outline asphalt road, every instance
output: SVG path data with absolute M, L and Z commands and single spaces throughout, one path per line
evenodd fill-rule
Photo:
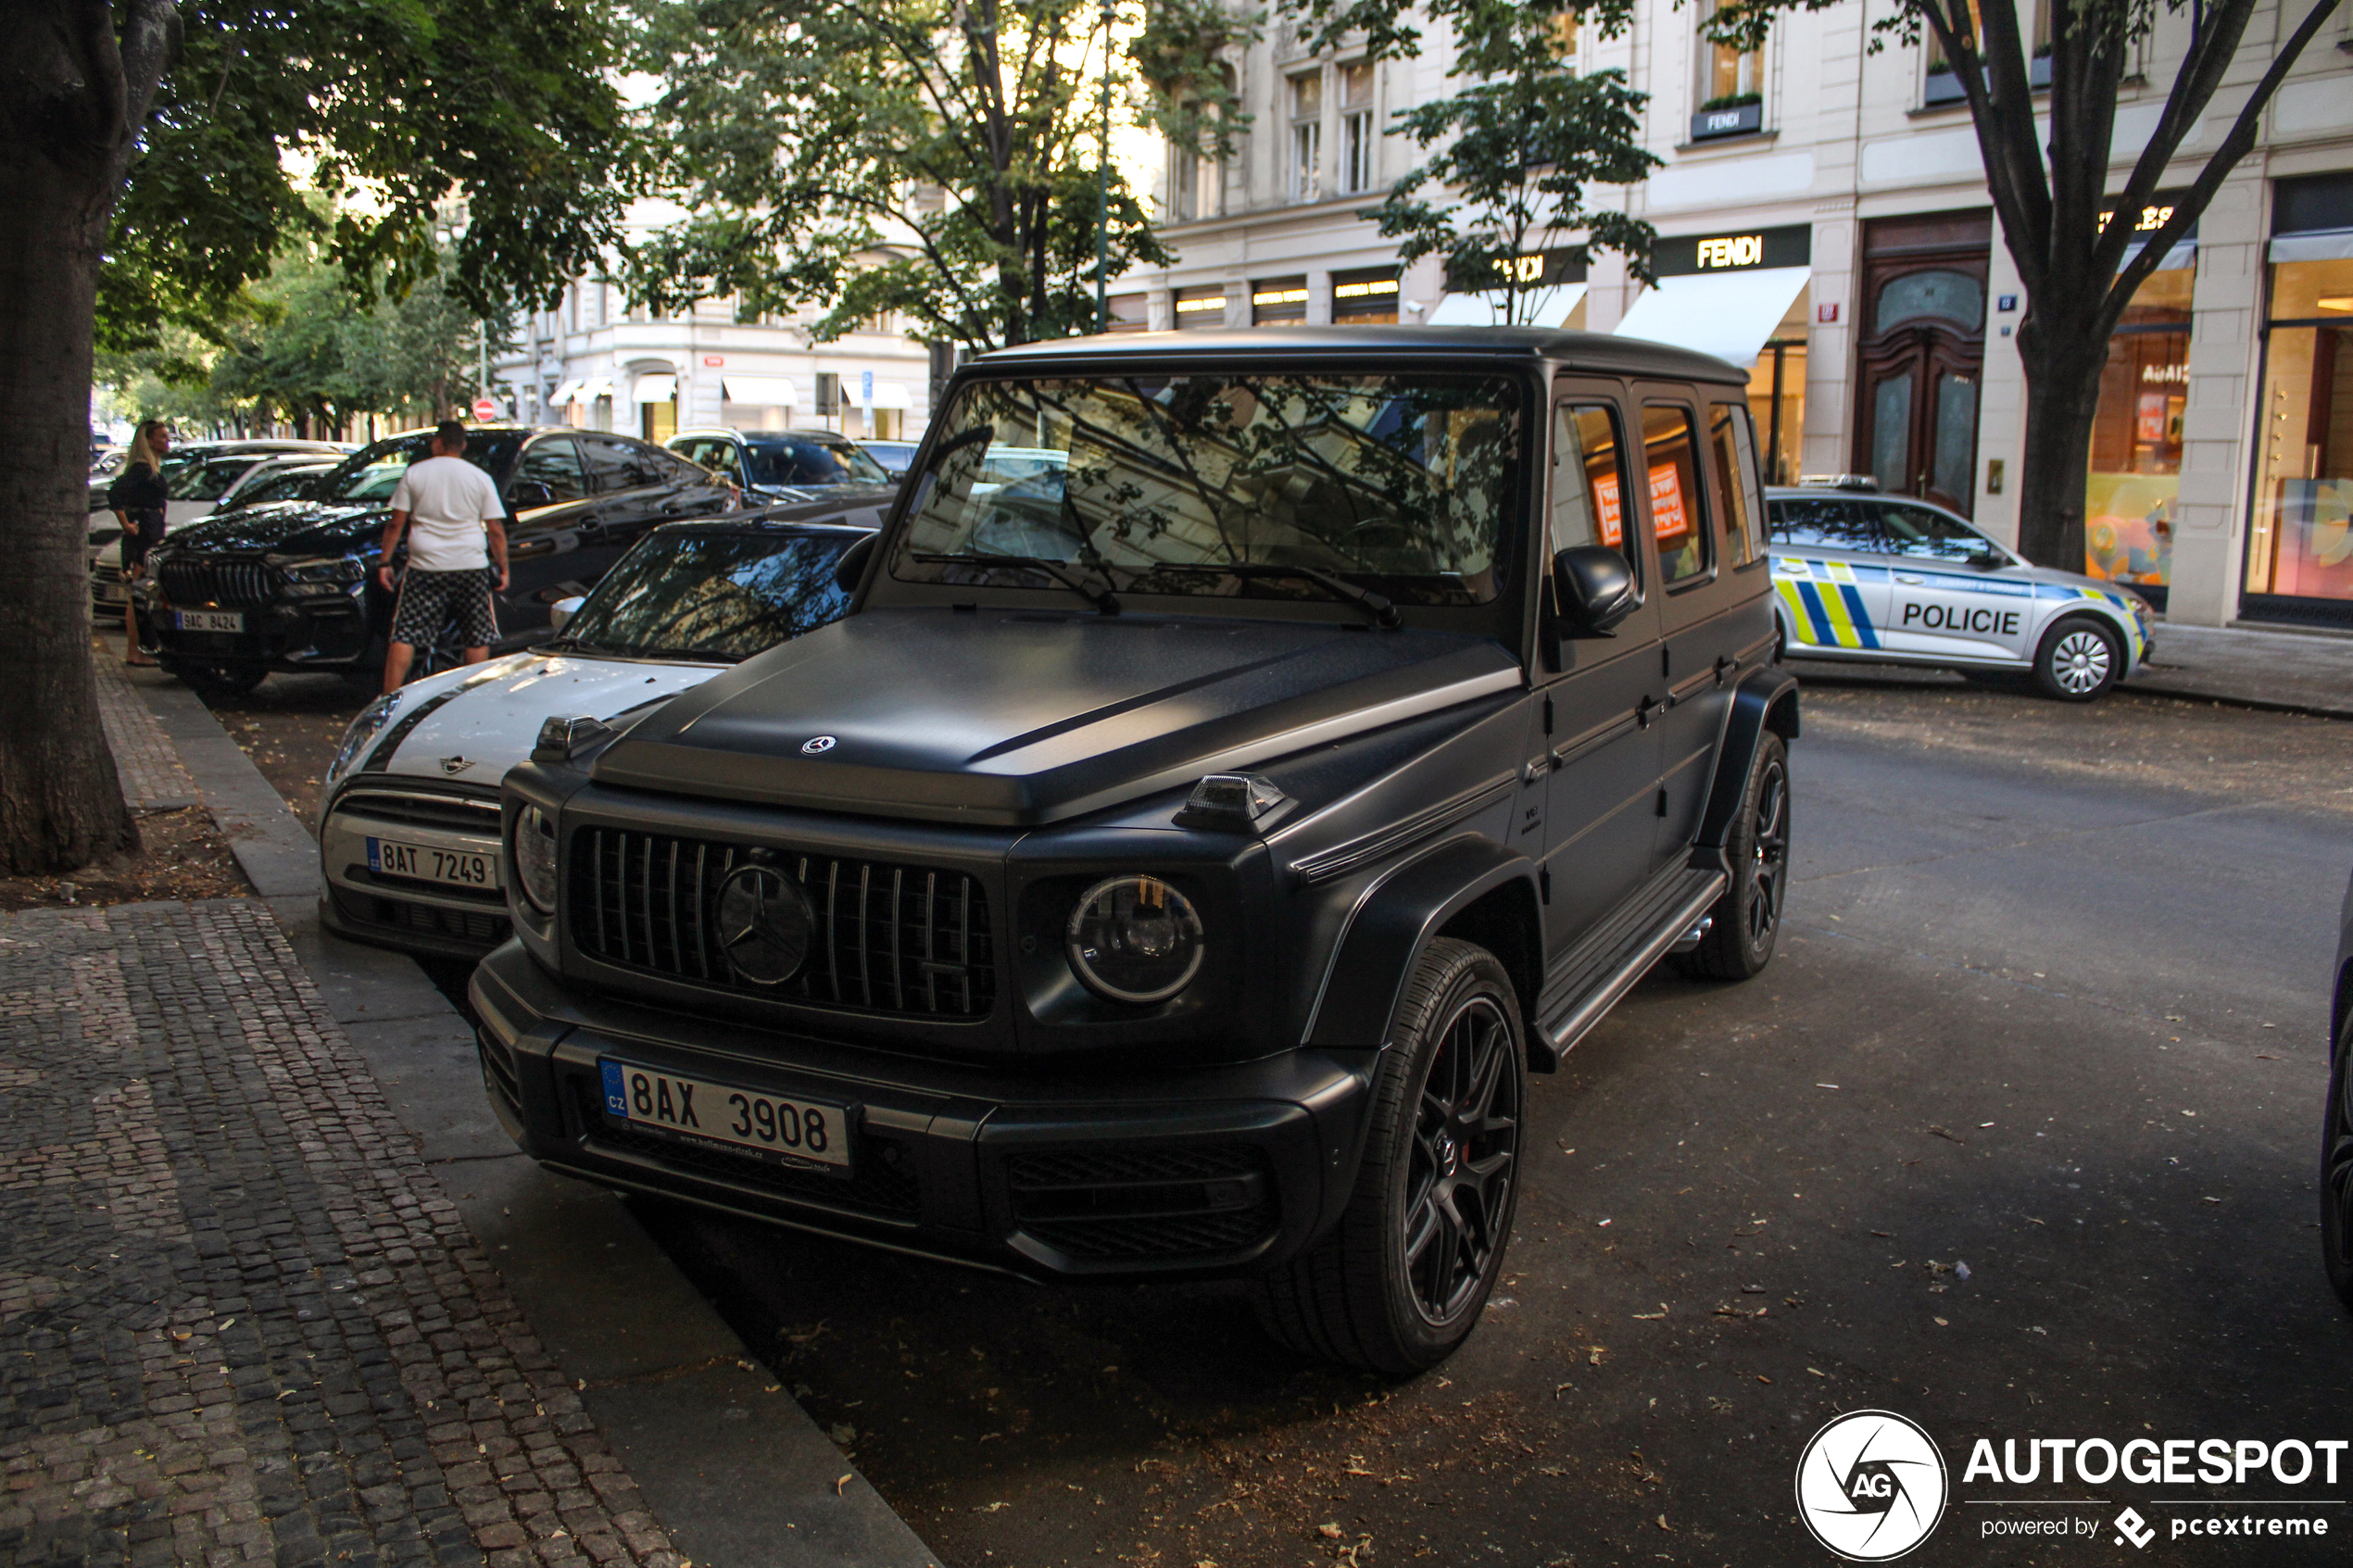
M 1527 1171 L 1508 1280 L 1467 1348 L 1439 1372 L 1398 1385 L 1292 1361 L 1262 1336 L 1238 1287 L 1043 1289 L 664 1209 L 648 1223 L 947 1564 L 1458 1564 L 1813 1563 L 1830 1561 L 1795 1521 L 1792 1479 L 1806 1437 L 1840 1411 L 1884 1408 L 1921 1423 L 1950 1466 L 1953 1506 L 1912 1562 L 2070 1562 L 2139 1558 L 2108 1525 L 2128 1503 L 2159 1531 L 2147 1554 L 2199 1563 L 2340 1561 L 2343 1542 L 2173 1538 L 2174 1520 L 2319 1515 L 2353 1533 L 2353 1453 L 2337 1486 L 1994 1486 L 1962 1475 L 1976 1439 L 2351 1437 L 2353 1327 L 2320 1275 L 2313 1198 L 2329 955 L 2353 851 L 2353 725 L 2127 695 L 2082 709 L 1932 678 L 1809 680 L 1806 734 L 1795 748 L 1797 867 L 1780 957 L 1756 982 L 1719 988 L 1654 975 L 1550 1078 L 1534 1078 Z M 261 746 L 321 717 L 264 689 L 245 705 Z M 1987 1534 L 2023 1518 L 2070 1521 L 2071 1539 Z

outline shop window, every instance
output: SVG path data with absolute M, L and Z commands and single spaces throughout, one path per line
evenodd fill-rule
M 1288 193 L 1295 203 L 1313 203 L 1321 199 L 1321 139 L 1323 99 L 1323 74 L 1321 69 L 1289 79 L 1290 119 L 1290 163 Z
M 1758 460 L 1767 484 L 1792 484 L 1800 471 L 1805 411 L 1807 346 L 1804 338 L 1778 338 L 1767 344 L 1752 368 L 1747 397 L 1755 423 L 1762 438 Z
M 2353 258 L 2274 262 L 2256 485 L 2245 587 L 2246 594 L 2334 602 L 2330 620 L 2353 616 Z
M 1334 272 L 1333 277 L 1333 320 L 1335 323 L 1363 325 L 1394 323 L 1399 320 L 1399 277 L 1395 269 L 1377 269 Z
M 1223 327 L 1226 323 L 1227 300 L 1223 286 L 1212 284 L 1176 289 L 1173 301 L 1175 325 L 1179 330 L 1193 330 Z
M 1301 323 L 1305 321 L 1308 295 L 1305 277 L 1300 276 L 1259 282 L 1253 284 L 1252 295 L 1252 321 L 1258 326 Z
M 1342 157 L 1341 190 L 1349 194 L 1370 191 L 1374 183 L 1376 136 L 1374 111 L 1376 69 L 1370 62 L 1358 61 L 1339 67 L 1341 105 Z
M 2194 268 L 2154 272 L 2135 295 L 2108 345 L 2088 462 L 2085 519 L 2088 574 L 2155 588 L 2168 585 L 2183 452 L 2182 427 L 2186 405 Z
M 1113 333 L 1138 332 L 1149 330 L 1149 315 L 1148 295 L 1139 292 L 1111 295 L 1108 300 L 1109 317 L 1108 331 Z

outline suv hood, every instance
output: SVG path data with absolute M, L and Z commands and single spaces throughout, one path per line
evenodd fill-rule
M 508 770 L 528 758 L 546 718 L 590 715 L 606 721 L 711 679 L 724 666 L 529 652 L 428 678 L 410 686 L 392 721 L 401 732 L 383 768 L 351 775 L 356 778 L 404 775 L 497 788 Z
M 170 537 L 175 549 L 196 551 L 310 551 L 338 553 L 381 531 L 390 509 L 382 503 L 319 503 L 285 502 L 243 509 L 171 529 Z
M 1043 824 L 1088 812 L 1519 687 L 1524 676 L 1505 649 L 1486 639 L 1434 632 L 1364 632 L 1340 624 L 904 608 L 862 612 L 769 651 L 667 705 L 605 749 L 593 767 L 599 784 L 806 809 L 1005 827 Z

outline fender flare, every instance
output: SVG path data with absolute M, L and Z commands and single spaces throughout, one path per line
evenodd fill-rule
M 2114 677 L 2120 684 L 2141 669 L 2141 642 L 2139 630 L 2129 611 L 2104 598 L 2081 598 L 2061 603 L 2043 622 L 2037 632 L 2030 659 L 2039 664 L 2042 649 L 2053 631 L 2065 620 L 2084 616 L 2100 621 L 2113 633 L 2124 654 L 2124 668 Z
M 1743 676 L 1731 694 L 1714 780 L 1693 846 L 1701 851 L 1722 849 L 1743 798 L 1749 771 L 1763 734 L 1769 731 L 1793 741 L 1800 735 L 1798 677 L 1780 666 L 1763 665 Z
M 1451 918 L 1490 893 L 1517 881 L 1526 884 L 1531 908 L 1540 908 L 1536 866 L 1525 856 L 1489 837 L 1466 834 L 1439 844 L 1389 873 L 1361 897 L 1338 941 L 1304 1032 L 1304 1044 L 1315 1047 L 1384 1048 L 1414 966 L 1429 942 Z M 1526 997 L 1522 1009 L 1532 1008 L 1534 997 Z

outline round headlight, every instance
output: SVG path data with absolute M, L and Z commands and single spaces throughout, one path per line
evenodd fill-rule
M 557 897 L 557 843 L 553 822 L 540 807 L 527 804 L 518 817 L 514 838 L 514 859 L 519 885 L 529 902 L 542 913 L 552 913 Z
M 1175 996 L 1196 977 L 1205 952 L 1202 924 L 1188 898 L 1159 879 L 1135 873 L 1106 879 L 1088 890 L 1076 906 L 1067 926 L 1066 951 L 1073 970 L 1090 989 L 1110 999 L 1135 1004 L 1158 1003 Z
M 351 721 L 327 771 L 327 779 L 331 783 L 350 768 L 358 759 L 360 753 L 381 732 L 400 703 L 400 694 L 393 693 L 377 696 Z

